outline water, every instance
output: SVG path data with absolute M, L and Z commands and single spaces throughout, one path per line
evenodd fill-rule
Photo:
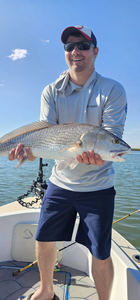
M 135 211 L 140 208 L 140 151 L 131 151 L 131 153 L 125 156 L 127 162 L 121 163 L 114 163 L 114 167 L 116 172 L 115 181 L 114 183 L 117 194 L 116 195 L 116 200 L 114 216 L 114 221 Z M 36 180 L 38 174 L 39 160 L 38 158 L 33 162 L 24 163 L 19 169 L 15 169 L 16 161 L 10 162 L 8 161 L 7 157 L 0 157 L 0 206 L 14 201 L 16 200 L 18 196 L 22 195 L 28 191 L 34 180 Z M 113 228 L 121 234 L 128 240 L 140 251 L 140 212 L 137 213 L 113 225 Z M 44 159 L 42 163 L 48 163 L 48 167 L 43 167 L 44 175 L 44 179 L 47 181 L 51 173 L 51 171 L 54 161 Z

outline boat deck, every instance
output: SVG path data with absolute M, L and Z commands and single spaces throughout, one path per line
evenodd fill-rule
M 15 272 L 18 268 L 22 268 L 29 264 L 24 262 L 11 261 L 7 262 L 0 263 L 0 300 L 20 300 L 20 296 L 27 296 L 34 292 L 39 288 L 40 284 L 40 278 L 38 269 L 37 264 L 19 273 L 15 276 L 13 276 L 13 272 Z M 56 294 L 60 300 L 69 300 L 67 299 L 80 300 L 97 300 L 98 298 L 94 283 L 90 279 L 84 272 L 78 271 L 72 268 L 61 266 L 61 270 L 57 272 L 54 272 L 54 290 Z

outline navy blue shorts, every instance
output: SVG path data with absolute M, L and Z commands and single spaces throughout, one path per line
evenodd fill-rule
M 78 212 L 80 216 L 80 220 L 78 230 L 77 229 L 76 242 L 85 245 L 89 249 L 93 256 L 99 259 L 104 260 L 110 256 L 111 242 L 111 232 L 113 217 L 115 192 L 114 187 L 107 189 L 98 191 L 90 192 L 76 192 L 64 189 L 57 186 L 50 182 L 49 183 L 47 190 L 42 202 L 42 205 L 39 222 L 36 235 L 36 241 L 70 241 L 72 237 L 73 230 L 76 218 Z

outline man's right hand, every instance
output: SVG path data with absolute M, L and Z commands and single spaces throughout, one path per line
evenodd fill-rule
M 27 147 L 24 149 L 23 150 L 24 146 L 21 142 L 19 145 L 18 143 L 18 146 L 10 151 L 9 156 L 10 157 L 8 157 L 10 161 L 12 161 L 16 159 L 19 161 L 20 160 L 23 158 L 25 151 L 28 158 L 29 161 L 33 161 L 37 158 L 35 157 L 34 157 L 30 148 L 28 147 Z

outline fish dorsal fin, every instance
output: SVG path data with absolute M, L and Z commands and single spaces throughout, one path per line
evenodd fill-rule
M 17 136 L 25 134 L 29 132 L 39 130 L 45 128 L 47 128 L 54 125 L 48 123 L 47 121 L 43 120 L 41 121 L 35 122 L 31 124 L 25 125 L 6 134 L 0 138 L 0 143 L 2 143 L 6 142 L 11 139 L 17 137 Z
M 68 125 L 75 124 L 79 124 L 81 123 L 72 122 L 70 123 L 64 123 L 61 125 Z

